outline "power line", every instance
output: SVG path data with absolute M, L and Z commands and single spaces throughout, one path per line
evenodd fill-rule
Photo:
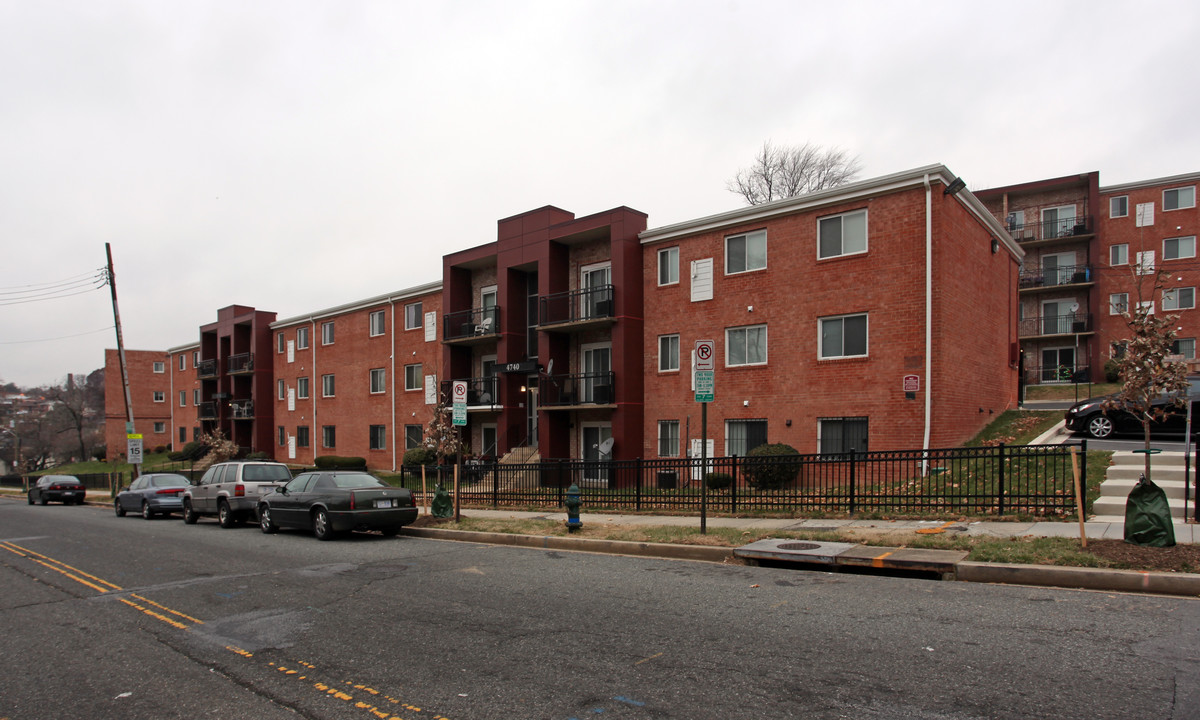
M 50 282 L 16 286 L 0 286 L 0 295 L 17 294 L 39 291 L 74 283 L 87 279 L 101 279 L 106 282 L 107 278 L 106 269 L 102 267 L 89 272 Z
M 68 297 L 103 288 L 108 284 L 109 280 L 107 272 L 104 268 L 88 276 L 82 276 L 75 279 L 33 286 L 26 286 L 26 289 L 0 292 L 0 306 L 16 305 Z
M 50 342 L 59 340 L 75 338 L 98 333 L 111 331 L 114 326 L 108 326 L 108 327 L 96 330 L 70 335 L 33 340 L 13 341 L 0 341 L 0 345 L 32 344 L 33 343 Z

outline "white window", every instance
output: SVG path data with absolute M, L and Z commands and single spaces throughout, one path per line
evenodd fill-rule
M 1110 198 L 1110 218 L 1119 218 L 1128 216 L 1128 196 L 1119 196 Z
M 155 422 L 153 426 L 154 430 L 154 433 L 159 434 L 165 433 L 166 429 L 165 422 Z
M 767 262 L 767 237 L 765 229 L 760 231 L 727 237 L 725 241 L 726 254 L 725 259 L 725 274 L 733 274 L 764 269 Z
M 679 420 L 660 420 L 658 423 L 658 455 L 661 457 L 678 457 L 680 453 L 680 445 L 679 424 Z
M 300 350 L 309 348 L 309 332 L 307 327 L 298 327 L 296 333 L 296 349 Z
M 1155 314 L 1155 303 L 1152 301 L 1144 301 L 1138 303 L 1138 310 L 1144 310 L 1147 315 L 1151 315 Z
M 1177 338 L 1173 344 L 1171 350 L 1172 354 L 1181 355 L 1187 359 L 1195 359 L 1195 338 Z
M 298 399 L 307 399 L 309 396 L 309 377 L 302 377 L 297 379 L 296 395 Z
M 1119 315 L 1128 311 L 1129 303 L 1129 297 L 1128 293 L 1117 293 L 1110 294 L 1109 307 L 1109 315 Z
M 659 336 L 659 372 L 675 371 L 679 370 L 679 335 L 676 334 L 672 335 Z
M 405 305 L 405 330 L 414 330 L 423 328 L 423 311 L 421 302 L 418 302 Z
M 1166 260 L 1189 258 L 1195 257 L 1195 246 L 1196 236 L 1171 238 L 1164 240 L 1163 247 L 1163 259 Z
M 180 354 L 178 357 L 178 366 L 181 371 L 186 369 L 186 355 Z
M 287 443 L 287 437 L 286 428 L 283 426 L 278 426 L 278 446 L 285 446 Z
M 726 454 L 733 456 L 744 456 L 750 451 L 767 442 L 767 421 L 763 419 L 740 419 L 726 421 Z
M 1195 207 L 1195 186 L 1188 186 L 1179 188 L 1163 190 L 1163 210 L 1166 211 L 1190 208 Z
M 157 403 L 165 402 L 165 393 L 162 391 L 153 391 L 153 401 Z
M 322 426 L 322 448 L 336 448 L 336 426 L 330 426 Z
M 165 363 L 160 361 L 153 362 L 153 373 L 165 373 Z
M 1150 275 L 1155 273 L 1155 251 L 1139 251 L 1136 256 L 1136 270 L 1138 275 Z
M 285 337 L 284 333 L 281 332 L 277 334 L 277 353 L 282 354 L 285 350 L 286 344 Z
M 1195 308 L 1195 287 L 1188 287 L 1186 288 L 1177 288 L 1164 290 L 1162 296 L 1162 306 L 1164 311 L 1169 311 Z
M 818 258 L 822 259 L 847 255 L 865 253 L 867 249 L 867 210 L 861 210 L 818 219 Z
M 335 339 L 335 325 L 333 321 L 329 321 L 322 324 L 321 328 L 322 336 L 322 345 L 329 345 L 334 343 Z
M 679 247 L 673 247 L 659 250 L 657 255 L 658 261 L 658 285 L 661 286 L 677 284 L 679 281 Z
M 1110 247 L 1110 266 L 1127 265 L 1129 260 L 1128 253 L 1128 244 L 1116 244 Z
M 823 318 L 819 319 L 819 358 L 859 357 L 868 355 L 868 331 L 867 314 L 860 314 Z
M 841 417 L 837 418 L 818 418 L 818 447 L 821 454 L 826 456 L 846 454 L 853 451 L 865 453 L 868 449 L 868 417 Z
M 410 364 L 405 366 L 405 391 L 418 391 L 423 389 L 423 383 L 422 364 L 418 363 L 416 364 Z
M 727 329 L 725 334 L 726 340 L 726 366 L 730 367 L 750 365 L 759 365 L 767 363 L 767 325 L 761 325 Z
M 382 368 L 370 369 L 370 394 L 376 394 L 385 392 L 386 386 L 386 376 L 385 369 Z
M 707 258 L 691 262 L 690 298 L 692 302 L 704 301 L 713 299 L 713 258 Z
M 369 450 L 386 450 L 386 425 L 369 425 Z
M 335 397 L 335 374 L 326 374 L 322 376 L 322 397 Z
M 423 433 L 424 429 L 422 425 L 416 424 L 405 425 L 405 450 L 421 447 L 423 443 Z
M 373 337 L 383 335 L 385 331 L 385 310 L 380 310 L 369 313 L 369 335 Z
M 179 407 L 186 407 L 187 394 L 186 391 L 179 391 Z
M 284 400 L 286 396 L 286 386 L 284 380 L 280 379 L 281 380 L 277 380 L 277 400 Z
M 1139 203 L 1136 207 L 1136 217 L 1135 224 L 1137 227 L 1154 226 L 1154 210 L 1155 206 L 1153 202 L 1149 203 Z
M 193 392 L 193 405 L 197 407 L 200 403 L 200 390 L 196 388 Z

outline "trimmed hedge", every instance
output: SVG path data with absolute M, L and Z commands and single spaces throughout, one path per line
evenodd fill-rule
M 436 454 L 432 449 L 423 447 L 419 447 L 409 449 L 404 453 L 403 462 L 404 466 L 423 465 L 434 465 L 437 461 Z
M 361 457 L 347 456 L 324 455 L 316 457 L 313 464 L 319 469 L 330 470 L 358 470 L 367 471 L 367 466 L 365 459 Z
M 744 473 L 751 486 L 759 490 L 778 490 L 794 483 L 800 470 L 800 461 L 790 462 L 782 460 L 777 462 L 746 465 Z M 747 457 L 761 458 L 776 457 L 799 456 L 798 450 L 789 445 L 780 443 L 760 445 L 747 453 Z
M 709 490 L 723 490 L 732 486 L 733 482 L 733 475 L 723 472 L 712 472 L 705 475 L 705 482 Z

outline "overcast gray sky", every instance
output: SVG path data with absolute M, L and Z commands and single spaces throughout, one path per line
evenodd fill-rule
M 103 366 L 103 348 L 116 346 L 108 289 L 28 303 L 29 291 L 91 275 L 105 264 L 104 243 L 112 243 L 126 348 L 161 349 L 191 342 L 222 306 L 236 303 L 291 316 L 437 280 L 443 254 L 495 240 L 496 220 L 550 203 L 582 216 L 623 204 L 647 213 L 650 228 L 736 208 L 742 203 L 724 184 L 764 141 L 835 145 L 861 156 L 864 179 L 941 161 L 976 189 L 1099 169 L 1104 185 L 1200 170 L 1200 86 L 1195 75 L 1200 3 L 1189 1 L 975 2 L 620 2 L 481 2 L 0 0 L 0 381 L 36 386 Z

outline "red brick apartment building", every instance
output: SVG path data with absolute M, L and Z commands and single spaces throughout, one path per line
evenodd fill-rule
M 696 340 L 713 339 L 716 344 L 715 400 L 708 407 L 708 433 L 717 455 L 742 455 L 763 442 L 786 443 L 805 453 L 951 446 L 971 437 L 998 413 L 1015 405 L 1017 385 L 1016 320 L 1017 274 L 1023 254 L 1003 227 L 946 167 L 936 165 L 642 232 L 645 287 L 645 439 L 638 453 L 645 457 L 679 457 L 700 433 L 700 406 L 694 402 L 691 354 Z
M 197 439 L 201 432 L 199 415 L 201 404 L 201 385 L 198 375 L 198 369 L 201 364 L 199 343 L 192 343 L 187 345 L 171 348 L 166 352 L 168 365 L 171 369 L 171 386 L 170 390 L 171 416 L 170 427 L 173 433 L 171 444 L 172 449 L 180 449 L 189 442 Z
M 437 334 L 442 298 L 442 283 L 429 284 L 271 323 L 274 384 L 270 400 L 276 425 L 273 442 L 275 459 L 288 463 L 311 464 L 320 455 L 364 457 L 372 468 L 397 468 L 406 449 L 419 446 L 436 405 L 441 349 Z
M 1195 310 L 1195 290 L 1200 274 L 1196 259 L 1196 237 L 1199 217 L 1194 194 L 1200 173 L 1176 176 L 1101 188 L 1097 171 L 979 191 L 977 195 L 1026 251 L 1019 282 L 1019 333 L 1023 357 L 1025 384 L 1064 383 L 1077 379 L 1103 380 L 1103 364 L 1117 352 L 1128 331 L 1120 312 L 1139 301 L 1155 303 L 1156 311 L 1179 313 L 1177 352 L 1185 358 L 1195 359 L 1195 339 L 1200 326 L 1191 310 Z M 1154 288 L 1153 269 L 1170 270 L 1163 287 Z
M 171 376 L 168 372 L 168 355 L 163 351 L 126 350 L 125 355 L 130 388 L 130 400 L 135 420 L 135 431 L 143 436 L 143 445 L 148 451 L 160 446 L 166 446 L 172 443 Z M 127 449 L 125 397 L 117 349 L 106 349 L 105 354 L 105 442 L 109 459 L 114 459 L 125 454 Z

